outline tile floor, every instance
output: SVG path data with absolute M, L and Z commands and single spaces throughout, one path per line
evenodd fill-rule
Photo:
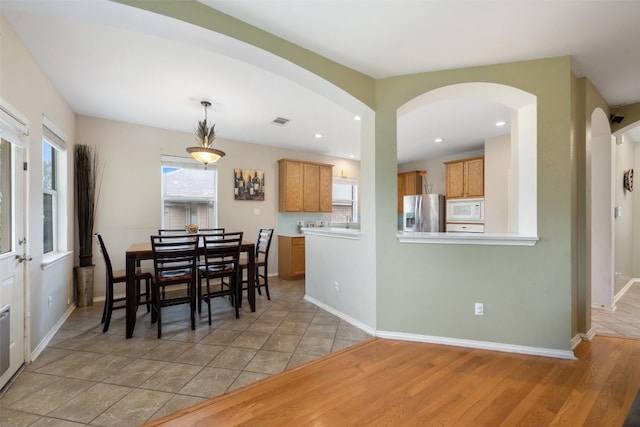
M 285 281 L 270 277 L 271 302 L 267 300 L 265 294 L 256 296 L 257 312 L 251 313 L 245 299 L 239 319 L 235 319 L 233 309 L 226 298 L 218 298 L 213 304 L 212 326 L 208 325 L 205 304 L 195 331 L 191 331 L 187 305 L 165 308 L 163 312 L 163 337 L 158 341 L 156 325 L 150 325 L 150 315 L 140 306 L 133 339 L 125 340 L 124 310 L 115 311 L 108 333 L 102 333 L 100 323 L 102 304 L 76 309 L 39 357 L 22 372 L 0 398 L 0 423 L 1 427 L 20 426 L 136 426 L 314 359 L 369 338 L 366 333 L 304 300 L 304 281 Z
M 640 283 L 633 283 L 616 304 L 616 311 L 610 311 L 596 308 L 592 309 L 592 324 L 597 334 L 611 336 L 640 339 Z

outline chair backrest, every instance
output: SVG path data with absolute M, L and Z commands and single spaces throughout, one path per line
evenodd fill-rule
M 214 234 L 225 233 L 225 228 L 212 228 L 202 229 L 203 228 L 199 229 L 198 234 Z
M 225 232 L 225 228 L 199 228 L 197 233 L 190 233 L 185 229 L 158 229 L 158 234 L 162 236 L 173 235 L 177 235 L 200 234 L 216 234 Z
M 158 235 L 164 236 L 169 235 L 183 235 L 188 234 L 186 230 L 187 229 L 158 229 Z
M 99 249 L 103 256 L 105 264 L 105 269 L 107 277 L 107 283 L 113 282 L 113 270 L 111 262 L 107 250 L 100 233 L 95 233 L 94 235 L 97 241 Z
M 199 240 L 198 236 L 187 236 L 183 235 L 156 235 L 150 237 L 151 241 L 155 274 L 155 278 L 157 282 L 162 284 L 183 283 L 190 280 L 195 277 L 196 271 L 196 256 Z
M 256 244 L 256 259 L 260 254 L 264 255 L 264 259 L 267 259 L 274 230 L 273 228 L 266 228 L 264 227 L 259 229 L 258 238 Z
M 228 269 L 229 265 L 233 263 L 233 268 L 237 269 L 240 255 L 243 236 L 243 232 L 224 232 L 226 233 L 205 234 L 201 235 L 202 241 L 202 245 L 204 249 L 205 266 L 209 271 L 222 270 Z

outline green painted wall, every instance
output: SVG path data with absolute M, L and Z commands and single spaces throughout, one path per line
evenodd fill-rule
M 229 36 L 265 50 L 290 61 L 332 83 L 370 107 L 374 105 L 374 94 L 373 90 L 374 80 L 370 77 L 328 59 L 274 35 L 266 32 L 207 6 L 194 0 L 167 0 L 159 1 L 137 0 L 112 0 L 117 2 L 171 17 Z
M 378 290 L 377 329 L 383 330 L 560 349 L 569 349 L 571 336 L 572 230 L 574 220 L 572 216 L 571 87 L 569 57 L 410 75 L 377 81 L 376 124 L 376 189 Z M 492 82 L 513 86 L 536 95 L 538 99 L 538 232 L 540 240 L 535 247 L 511 247 L 399 244 L 395 235 L 395 195 L 396 109 L 411 99 L 435 88 L 463 82 Z M 484 302 L 486 316 L 478 317 L 473 314 L 474 302 Z
M 575 151 L 580 142 L 574 131 L 579 91 L 571 74 L 569 57 L 565 57 L 401 76 L 376 81 L 350 69 L 190 0 L 155 2 L 119 0 L 125 3 L 184 20 L 253 44 L 282 57 L 311 71 L 341 88 L 375 110 L 374 134 L 365 129 L 362 150 L 361 176 L 365 189 L 373 183 L 369 198 L 362 208 L 371 204 L 370 218 L 375 218 L 376 250 L 377 330 L 410 333 L 567 350 L 577 329 L 578 275 L 576 248 L 578 244 L 579 226 L 576 222 L 578 180 Z M 396 237 L 396 109 L 411 99 L 437 87 L 464 82 L 492 82 L 516 87 L 538 96 L 538 233 L 541 239 L 535 247 L 508 247 L 408 244 L 400 244 Z M 485 316 L 479 318 L 473 314 L 473 302 L 485 303 Z M 359 262 L 373 262 L 367 256 L 359 258 Z

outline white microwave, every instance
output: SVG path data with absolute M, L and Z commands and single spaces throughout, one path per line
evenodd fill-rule
M 476 198 L 474 199 L 448 199 L 446 202 L 446 222 L 460 222 L 465 223 L 484 222 L 484 198 Z

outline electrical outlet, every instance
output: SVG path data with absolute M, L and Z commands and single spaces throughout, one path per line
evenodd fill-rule
M 51 307 L 53 299 L 52 295 L 51 297 L 50 295 L 48 298 L 48 306 Z
M 484 315 L 484 307 L 483 303 L 475 303 L 475 315 L 481 316 Z
M 339 283 L 336 281 L 334 281 L 334 286 L 337 293 L 339 290 Z
M 296 225 L 302 227 L 304 226 L 304 220 L 297 220 Z

